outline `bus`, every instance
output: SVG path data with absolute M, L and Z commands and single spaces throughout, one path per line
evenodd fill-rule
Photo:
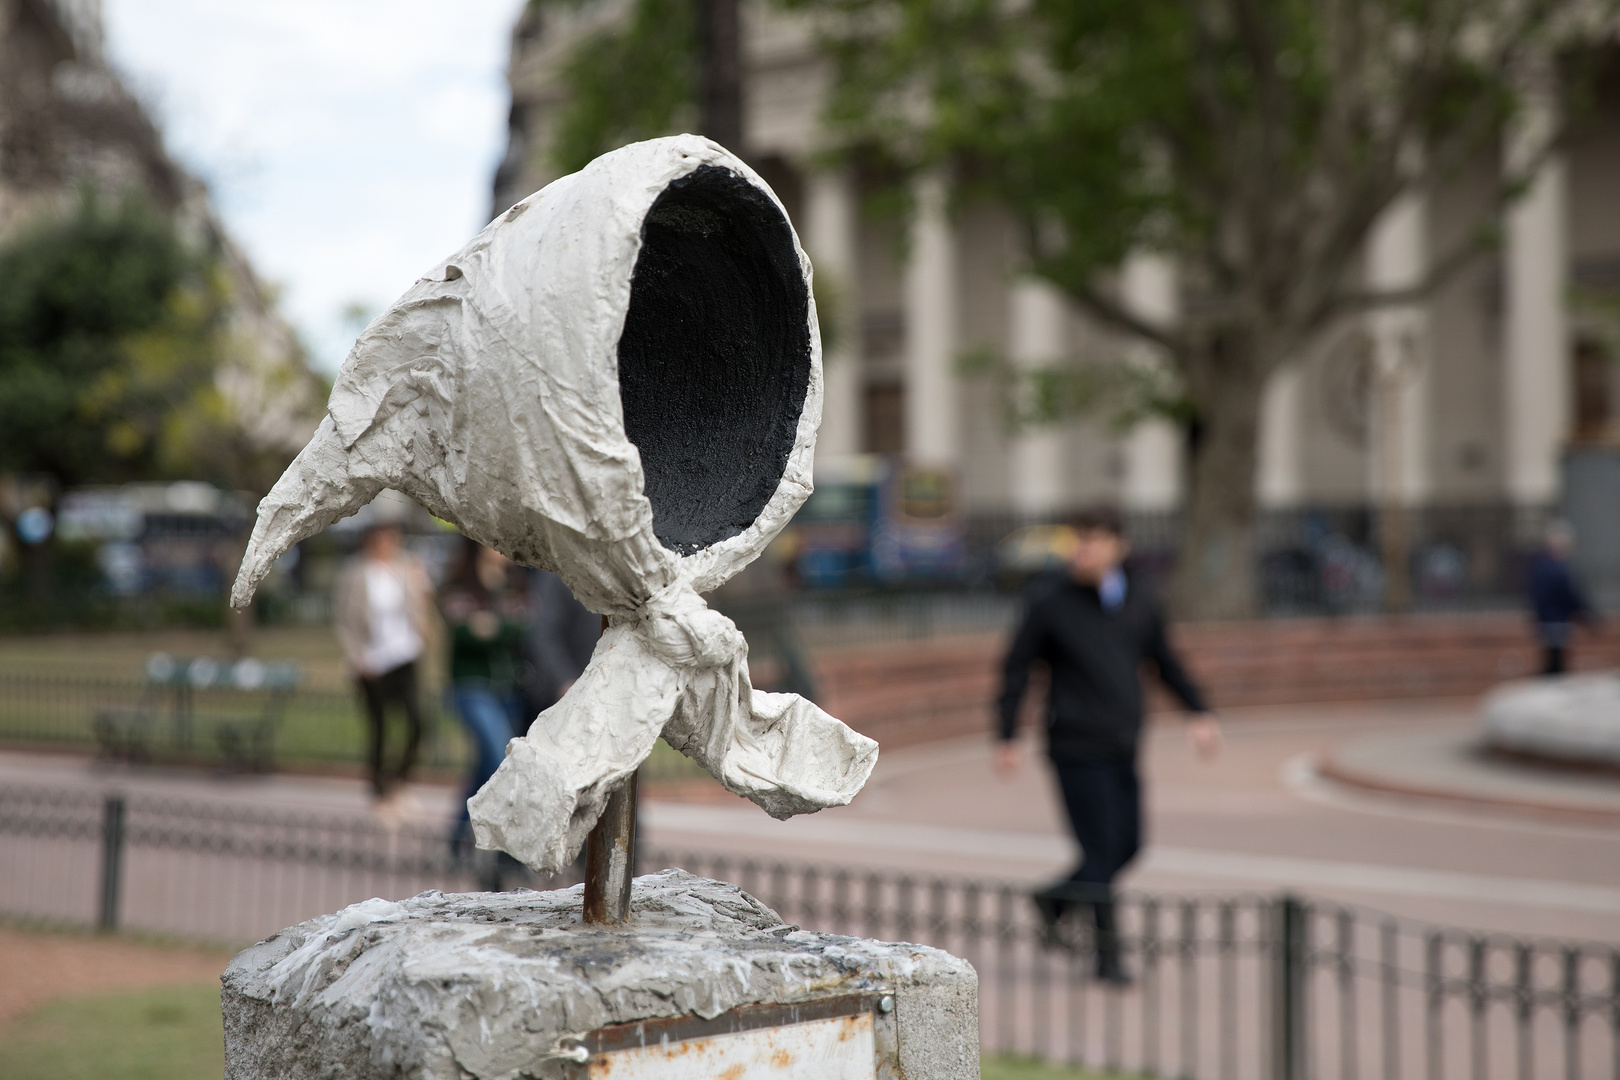
M 949 470 L 911 464 L 895 456 L 865 454 L 823 459 L 815 465 L 815 491 L 792 523 L 793 563 L 799 582 L 807 588 L 821 589 L 952 581 L 962 573 L 966 554 L 965 531 L 957 477 Z

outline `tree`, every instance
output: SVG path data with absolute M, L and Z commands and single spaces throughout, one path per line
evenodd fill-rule
M 1396 292 L 1368 292 L 1359 273 L 1366 242 L 1384 212 L 1406 194 L 1432 191 L 1497 148 L 1530 105 L 1524 89 L 1545 81 L 1577 18 L 1606 14 L 1571 0 L 1089 0 L 788 0 L 818 18 L 836 70 L 827 118 L 848 154 L 874 157 L 900 178 L 931 168 L 952 177 L 959 199 L 988 198 L 1005 207 L 1022 227 L 1029 270 L 1053 283 L 1100 322 L 1157 347 L 1177 377 L 1189 436 L 1189 496 L 1173 596 L 1183 614 L 1234 618 L 1252 613 L 1255 598 L 1254 495 L 1260 401 L 1267 378 L 1344 319 L 1379 305 L 1418 302 L 1494 241 L 1500 208 L 1524 190 L 1558 137 L 1560 124 L 1549 124 L 1499 177 L 1492 206 L 1462 245 L 1433 259 L 1425 280 Z M 1150 322 L 1122 303 L 1114 283 L 1126 257 L 1137 252 L 1159 252 L 1174 260 L 1181 276 L 1182 315 L 1173 327 Z
M 10 239 L 0 251 L 0 278 L 9 284 L 0 294 L 0 471 L 50 473 L 65 485 L 130 478 L 155 468 L 155 430 L 168 396 L 149 378 L 139 376 L 126 347 L 130 337 L 156 332 L 169 314 L 168 302 L 191 267 L 166 218 L 135 199 L 110 208 L 88 193 L 69 216 L 39 220 Z
M 739 0 L 634 0 L 623 16 L 584 36 L 565 60 L 561 76 L 568 92 L 550 152 L 553 164 L 563 172 L 574 172 L 599 155 L 626 143 L 664 135 L 695 123 L 699 131 L 742 155 L 742 84 Z M 531 0 L 531 17 L 543 17 L 546 9 L 602 6 L 602 0 Z
M 87 190 L 69 212 L 35 220 L 0 246 L 0 353 L 0 473 L 49 473 L 62 486 L 154 479 L 202 478 L 234 486 L 268 484 L 291 457 L 285 449 L 245 435 L 255 418 L 238 416 L 241 400 L 226 399 L 221 372 L 244 367 L 262 372 L 262 380 L 312 381 L 300 362 L 275 368 L 250 355 L 256 344 L 239 331 L 239 285 L 218 252 L 183 243 L 172 219 L 135 195 L 110 203 Z

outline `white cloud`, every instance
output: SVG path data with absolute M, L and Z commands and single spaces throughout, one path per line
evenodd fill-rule
M 211 184 L 225 222 L 264 276 L 284 287 L 283 307 L 307 338 L 320 365 L 335 369 L 353 336 L 340 317 L 343 306 L 356 299 L 376 307 L 392 301 L 422 272 L 471 237 L 488 219 L 492 173 L 504 149 L 509 33 L 523 0 L 254 0 L 105 0 L 109 52 L 155 107 L 173 153 Z

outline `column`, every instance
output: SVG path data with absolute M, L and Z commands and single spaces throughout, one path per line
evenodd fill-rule
M 916 463 L 953 468 L 959 461 L 958 385 L 953 368 L 956 349 L 955 242 L 947 211 L 947 192 L 942 178 L 930 174 L 917 183 L 909 255 L 904 284 L 905 319 L 904 392 L 905 442 L 907 456 Z
M 819 312 L 824 335 L 823 348 L 824 398 L 816 451 L 817 459 L 856 453 L 860 448 L 860 377 L 857 310 L 859 301 L 857 248 L 858 228 L 855 187 L 848 170 L 816 171 L 807 177 L 805 241 L 813 263 L 818 297 L 826 303 L 826 309 Z M 830 349 L 826 336 L 834 338 Z
M 1013 436 L 1009 449 L 1010 499 L 1014 511 L 1027 517 L 1049 517 L 1066 508 L 1066 478 L 1065 432 L 1060 425 L 1044 425 L 1024 428 Z M 1065 328 L 1066 314 L 1065 301 L 1060 291 L 1047 282 L 1027 277 L 1014 282 L 1009 290 L 1008 354 L 1013 366 L 1022 369 L 1050 367 L 1066 354 Z
M 1503 385 L 1504 477 L 1507 498 L 1517 506 L 1545 506 L 1556 499 L 1559 485 L 1559 452 L 1567 430 L 1572 394 L 1564 300 L 1567 280 L 1565 165 L 1556 155 L 1542 165 L 1527 193 L 1508 210 L 1505 260 L 1504 381 Z M 1553 86 L 1530 87 L 1525 111 L 1505 142 L 1505 168 L 1511 173 L 1521 172 L 1545 144 L 1557 122 Z
M 1261 405 L 1257 483 L 1257 493 L 1261 506 L 1267 509 L 1297 506 L 1304 500 L 1304 477 L 1302 447 L 1303 370 L 1298 363 L 1291 363 L 1275 371 L 1267 383 Z
M 1129 511 L 1160 512 L 1175 509 L 1181 499 L 1182 436 L 1176 425 L 1167 419 L 1155 418 L 1138 423 L 1124 440 L 1125 472 L 1121 493 L 1123 508 Z M 1175 268 L 1171 259 L 1158 254 L 1138 253 L 1129 256 L 1123 268 L 1121 286 L 1124 303 L 1139 316 L 1160 325 L 1173 324 L 1179 313 Z M 1135 362 L 1146 364 L 1166 363 L 1146 343 L 1133 344 Z
M 1372 343 L 1373 368 L 1369 457 L 1369 493 L 1375 501 L 1410 506 L 1426 501 L 1432 494 L 1429 409 L 1430 365 L 1427 361 L 1427 315 L 1424 307 L 1414 304 L 1375 309 L 1366 320 Z M 1401 197 L 1384 212 L 1369 237 L 1366 267 L 1367 286 L 1376 291 L 1391 291 L 1419 286 L 1428 269 L 1427 207 L 1423 196 L 1412 194 Z
M 1371 341 L 1371 399 L 1369 439 L 1370 494 L 1377 507 L 1379 553 L 1384 572 L 1383 608 L 1388 612 L 1406 612 L 1412 605 L 1411 554 L 1415 538 L 1408 510 L 1429 497 L 1429 458 L 1427 318 L 1425 309 L 1414 303 L 1377 308 L 1365 318 Z M 1420 284 L 1427 272 L 1428 255 L 1426 202 L 1422 196 L 1407 193 L 1386 209 L 1374 227 L 1367 245 L 1365 279 L 1374 291 L 1402 290 Z

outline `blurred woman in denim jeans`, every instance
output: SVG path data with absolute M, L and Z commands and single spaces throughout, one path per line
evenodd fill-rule
M 465 801 L 478 791 L 500 765 L 522 709 L 521 684 L 524 638 L 530 619 L 524 578 L 504 556 L 467 538 L 459 568 L 441 591 L 440 606 L 449 636 L 451 691 L 456 712 L 474 743 L 475 759 L 451 842 L 459 854 L 466 842 L 470 823 Z

